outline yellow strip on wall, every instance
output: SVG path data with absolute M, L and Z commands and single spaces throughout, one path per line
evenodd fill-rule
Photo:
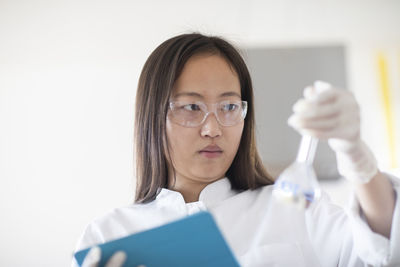
M 387 131 L 388 135 L 389 150 L 390 156 L 390 168 L 397 168 L 396 150 L 394 129 L 393 112 L 391 101 L 391 95 L 389 81 L 386 59 L 382 53 L 378 53 L 378 68 L 380 84 L 380 88 L 382 97 L 384 112 L 386 120 Z

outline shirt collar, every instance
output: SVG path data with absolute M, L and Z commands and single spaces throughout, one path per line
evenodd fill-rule
M 231 188 L 231 184 L 228 178 L 225 177 L 218 180 L 207 185 L 200 193 L 199 198 L 199 202 L 203 202 L 207 206 L 213 206 L 234 195 L 238 193 Z M 184 202 L 183 196 L 179 192 L 171 190 L 166 188 L 162 188 L 156 199 L 159 201 L 162 201 L 167 199 L 172 200 L 172 199 Z M 189 204 L 191 203 L 186 203 Z
M 207 206 L 217 204 L 230 197 L 236 194 L 236 193 L 233 189 L 232 191 L 230 180 L 226 177 L 223 178 L 218 180 L 212 183 L 207 185 L 200 193 L 199 197 L 199 201 L 200 201 L 204 202 Z

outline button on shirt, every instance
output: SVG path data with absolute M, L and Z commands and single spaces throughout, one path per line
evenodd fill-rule
M 206 186 L 199 195 L 199 202 L 185 203 L 183 196 L 178 192 L 163 188 L 154 201 L 144 204 L 133 204 L 129 206 L 115 209 L 103 216 L 96 219 L 87 226 L 78 244 L 76 251 L 98 244 L 156 227 L 204 210 L 211 212 L 217 224 L 241 266 L 308 266 L 334 267 L 339 266 L 347 267 L 364 266 L 400 266 L 400 201 L 397 197 L 390 239 L 375 233 L 369 228 L 360 214 L 360 208 L 354 196 L 349 212 L 346 212 L 341 208 L 331 203 L 326 195 L 305 212 L 277 202 L 272 196 L 272 186 L 266 186 L 253 190 L 240 191 L 232 190 L 229 178 L 224 178 Z M 400 187 L 396 178 L 391 179 L 398 196 Z

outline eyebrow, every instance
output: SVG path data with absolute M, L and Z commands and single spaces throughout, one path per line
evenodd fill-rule
M 202 98 L 204 98 L 205 97 L 200 94 L 195 92 L 183 92 L 175 95 L 175 97 L 186 96 L 192 96 Z M 235 92 L 231 91 L 228 92 L 222 93 L 222 94 L 218 96 L 220 97 L 237 96 L 237 97 L 241 98 L 241 95 Z

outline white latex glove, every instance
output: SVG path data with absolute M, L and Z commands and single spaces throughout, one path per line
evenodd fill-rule
M 335 151 L 339 173 L 350 180 L 357 183 L 368 183 L 378 172 L 376 159 L 368 147 L 360 138 L 360 114 L 359 107 L 352 93 L 348 91 L 333 88 L 330 84 L 320 81 L 316 81 L 313 86 L 308 87 L 304 89 L 304 97 L 296 102 L 293 107 L 293 113 L 287 123 L 303 135 L 310 135 L 320 139 L 328 140 L 329 146 Z
M 98 247 L 93 247 L 88 253 L 85 258 L 82 264 L 82 267 L 98 267 L 101 257 L 101 249 Z M 123 251 L 119 251 L 113 254 L 113 255 L 108 261 L 105 266 L 106 267 L 121 267 L 124 263 L 126 259 L 126 255 Z

